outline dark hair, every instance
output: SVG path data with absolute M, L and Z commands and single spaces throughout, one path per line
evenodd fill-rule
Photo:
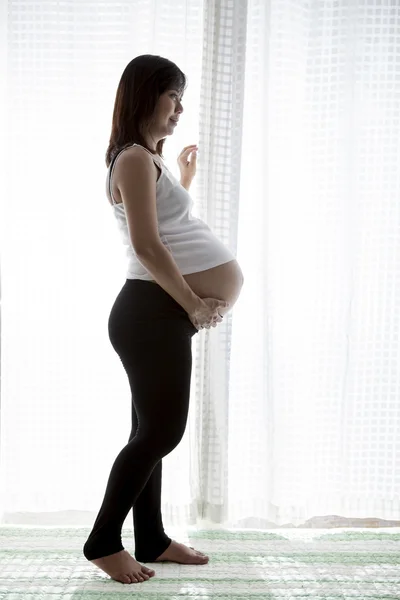
M 135 57 L 126 67 L 121 77 L 116 94 L 113 113 L 111 135 L 106 154 L 106 166 L 108 167 L 116 154 L 123 148 L 132 144 L 137 143 L 147 148 L 152 154 L 157 154 L 163 158 L 162 151 L 165 138 L 157 142 L 156 153 L 150 147 L 149 149 L 139 127 L 144 123 L 148 124 L 151 119 L 159 97 L 168 89 L 177 89 L 181 94 L 186 87 L 187 79 L 183 72 L 171 61 L 160 56 L 147 54 Z

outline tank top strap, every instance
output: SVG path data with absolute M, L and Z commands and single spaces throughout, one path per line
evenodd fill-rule
M 152 154 L 148 149 L 141 145 L 136 143 L 131 144 L 122 149 L 115 155 L 110 164 L 109 168 L 108 185 L 110 197 L 113 205 L 116 204 L 112 192 L 112 176 L 116 161 L 120 154 L 129 148 L 136 146 L 140 147 L 147 151 L 153 159 L 154 162 L 162 169 L 163 164 L 161 158 L 157 155 Z

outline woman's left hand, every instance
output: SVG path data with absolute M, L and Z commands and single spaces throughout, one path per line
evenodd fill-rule
M 194 177 L 196 173 L 197 159 L 197 152 L 198 146 L 195 144 L 184 148 L 179 155 L 177 160 L 180 171 L 181 181 L 183 181 L 190 184 Z M 191 161 L 188 160 L 189 155 L 191 155 Z

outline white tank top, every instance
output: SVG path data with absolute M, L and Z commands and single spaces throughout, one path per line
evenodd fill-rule
M 215 267 L 235 259 L 235 255 L 218 239 L 207 224 L 202 220 L 191 215 L 192 199 L 188 192 L 166 167 L 164 162 L 159 155 L 154 155 L 145 148 L 140 146 L 149 153 L 157 166 L 161 169 L 161 173 L 156 184 L 156 200 L 158 228 L 161 241 L 171 253 L 182 275 L 198 272 Z M 126 255 L 128 259 L 126 278 L 131 279 L 153 280 L 152 276 L 139 261 L 133 248 L 131 242 L 123 203 L 115 203 L 111 189 L 111 182 L 113 171 L 117 158 L 126 148 L 123 148 L 111 162 L 107 175 L 109 190 L 112 201 L 112 206 L 122 237 L 123 243 L 126 247 Z M 139 145 L 133 144 L 127 148 Z

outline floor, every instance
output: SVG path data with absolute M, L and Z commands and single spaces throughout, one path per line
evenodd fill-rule
M 157 576 L 141 584 L 124 584 L 114 581 L 87 561 L 82 554 L 82 546 L 89 532 L 88 528 L 68 528 L 0 525 L 0 600 L 117 600 L 135 596 L 143 600 L 180 600 L 187 598 L 194 600 L 269 600 L 307 598 L 333 600 L 359 599 L 400 600 L 400 528 L 284 529 L 265 531 L 241 531 L 211 530 L 189 531 L 184 537 L 173 537 L 210 555 L 210 564 L 202 566 L 190 566 L 171 563 L 153 564 Z M 128 551 L 133 551 L 133 531 L 123 528 L 123 544 Z

